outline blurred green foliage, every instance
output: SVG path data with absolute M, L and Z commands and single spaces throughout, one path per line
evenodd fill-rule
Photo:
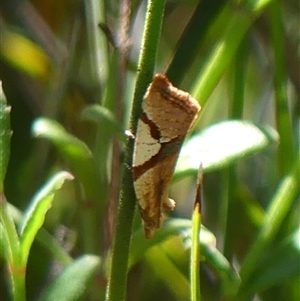
M 142 99 L 133 94 L 139 89 L 142 94 L 148 81 L 135 81 L 144 70 L 137 69 L 146 17 L 146 1 L 47 0 L 43 1 L 10 0 L 1 2 L 0 22 L 1 32 L 0 59 L 0 76 L 5 96 L 0 92 L 0 153 L 1 177 L 0 190 L 1 222 L 0 226 L 1 300 L 104 300 L 111 268 L 110 255 L 115 252 L 128 268 L 126 300 L 190 300 L 190 279 L 191 221 L 198 166 L 202 161 L 204 174 L 200 243 L 201 301 L 294 300 L 300 300 L 299 184 L 300 180 L 300 111 L 299 2 L 293 0 L 195 1 L 166 1 L 161 31 L 153 28 L 146 47 L 155 60 L 147 63 L 154 66 L 154 72 L 166 73 L 174 85 L 190 92 L 202 106 L 200 117 L 183 149 L 173 180 L 170 195 L 177 201 L 177 207 L 151 241 L 144 239 L 139 213 L 135 212 L 132 229 L 127 229 L 132 236 L 128 259 L 121 249 L 112 249 L 117 222 L 120 190 L 127 181 L 120 175 L 131 167 L 123 163 L 130 154 L 125 153 L 125 130 L 135 131 L 129 121 L 133 105 L 133 120 L 137 119 Z M 158 47 L 151 43 L 151 36 L 160 38 Z M 121 237 L 125 223 L 116 228 Z M 152 73 L 144 76 L 151 79 Z

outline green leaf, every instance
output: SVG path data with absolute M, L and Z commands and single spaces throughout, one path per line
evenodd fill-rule
M 238 289 L 241 281 L 239 276 L 228 261 L 221 252 L 217 249 L 215 245 L 201 244 L 201 256 L 204 256 L 208 265 L 214 269 L 215 273 L 219 276 L 223 293 L 223 295 L 227 297 L 234 297 Z
M 73 179 L 72 175 L 66 172 L 59 172 L 50 179 L 33 199 L 30 205 L 26 211 L 23 218 L 20 229 L 20 242 L 22 261 L 24 263 L 26 263 L 28 258 L 30 248 L 36 235 L 38 231 L 41 227 L 44 221 L 46 213 L 50 208 L 56 191 L 61 188 L 65 180 Z
M 151 240 L 145 239 L 142 229 L 133 234 L 129 265 L 129 269 L 137 262 L 143 258 L 149 251 L 168 240 L 170 238 L 175 236 L 177 237 L 181 237 L 185 245 L 184 249 L 186 250 L 191 248 L 191 235 L 192 221 L 187 219 L 177 219 L 172 218 L 165 222 L 163 226 L 155 235 Z M 208 229 L 201 225 L 200 236 L 200 240 L 201 260 L 205 261 L 206 264 L 211 267 L 218 276 L 220 280 L 223 292 L 225 296 L 234 296 L 238 289 L 240 283 L 240 279 L 238 275 L 226 258 L 222 255 L 216 247 L 216 238 Z M 162 264 L 158 264 L 153 261 L 153 264 L 155 264 L 161 269 Z M 154 256 L 167 256 L 158 253 Z M 175 270 L 175 267 L 171 268 Z M 166 264 L 169 265 L 168 261 Z
M 92 255 L 86 255 L 76 260 L 62 271 L 62 273 L 57 276 L 48 287 L 40 300 L 41 301 L 77 301 L 83 296 L 87 289 L 93 277 L 97 271 L 100 263 L 99 257 Z
M 14 223 L 13 218 L 8 208 L 6 199 L 4 194 L 0 194 L 0 206 L 1 232 L 1 247 L 3 247 L 3 251 L 5 256 L 7 266 L 9 267 L 8 273 L 10 277 L 10 288 L 12 295 L 13 300 L 18 301 L 25 301 L 25 275 L 24 271 L 26 266 L 23 264 L 21 256 L 20 247 L 20 243 L 17 231 Z
M 74 136 L 70 134 L 56 121 L 46 118 L 38 118 L 34 123 L 32 128 L 33 134 L 37 137 L 46 139 L 51 142 L 57 147 L 61 154 L 68 164 L 72 173 L 83 185 L 85 189 L 86 198 L 92 201 L 99 198 L 98 191 L 99 181 L 99 176 L 93 156 L 90 150 L 86 144 Z
M 9 211 L 8 204 L 3 193 L 0 197 L 0 214 L 1 226 L 0 230 L 1 250 L 4 254 L 8 263 L 12 265 L 19 265 L 19 238 L 11 212 Z
M 0 80 L 0 193 L 3 193 L 3 184 L 8 164 L 9 160 L 10 152 L 10 140 L 11 136 L 10 125 L 10 107 L 6 105 L 6 98 L 2 89 L 2 84 Z
M 176 169 L 176 178 L 179 178 L 188 173 L 196 174 L 201 162 L 205 171 L 210 171 L 222 168 L 240 159 L 253 154 L 264 149 L 272 143 L 278 141 L 278 136 L 274 129 L 266 127 L 259 127 L 248 121 L 232 120 L 230 121 L 226 121 L 215 124 L 205 129 L 185 143 L 180 154 Z
M 151 267 L 154 271 L 156 276 L 160 279 L 160 281 L 165 283 L 168 288 L 174 295 L 178 297 L 179 300 L 189 300 L 190 290 L 190 286 L 188 276 L 184 274 L 176 264 L 176 262 L 169 257 L 168 250 L 166 253 L 163 247 L 155 246 L 149 249 L 145 255 L 147 261 Z
M 163 226 L 160 230 L 156 232 L 154 236 L 151 240 L 145 239 L 143 228 L 135 232 L 132 238 L 132 242 L 130 254 L 129 267 L 130 268 L 138 261 L 142 258 L 147 250 L 154 246 L 159 244 L 166 240 L 170 237 L 175 235 L 185 237 L 189 236 L 192 226 L 192 220 L 175 218 L 171 218 L 165 222 Z M 216 241 L 214 236 L 208 229 L 201 225 L 200 238 L 201 247 L 202 249 L 202 244 L 215 245 Z
M 300 272 L 298 262 L 299 264 L 300 252 L 300 227 L 294 233 L 285 239 L 279 244 L 272 247 L 263 257 L 260 264 L 251 281 L 248 285 L 247 290 L 249 290 L 249 295 L 252 295 L 252 293 L 263 291 L 263 290 L 279 283 L 293 277 L 300 279 Z
M 53 120 L 46 118 L 41 117 L 35 120 L 33 124 L 32 131 L 35 137 L 44 138 L 50 141 L 56 145 L 63 155 L 70 157 L 70 160 L 78 160 L 78 159 L 87 161 L 92 160 L 92 154 L 86 144 L 74 136 L 70 134 L 57 122 Z
M 52 258 L 62 265 L 70 264 L 72 258 L 55 237 L 53 237 L 46 229 L 42 228 L 37 234 L 36 239 L 39 244 L 44 247 L 47 252 L 52 256 Z M 7 202 L 7 207 L 8 211 L 14 222 L 18 226 L 20 226 L 22 219 L 22 212 L 17 208 L 13 205 Z M 6 244 L 4 235 L 4 228 L 0 226 L 0 256 L 2 255 L 1 253 L 7 248 L 2 244 Z
M 108 109 L 102 106 L 98 105 L 90 105 L 83 109 L 83 110 L 81 114 L 82 118 L 85 119 L 93 121 L 97 123 L 103 127 L 105 127 L 105 130 L 111 133 L 116 135 L 120 140 L 120 141 L 125 142 L 126 140 L 125 132 L 121 125 L 115 118 L 115 117 L 112 112 Z

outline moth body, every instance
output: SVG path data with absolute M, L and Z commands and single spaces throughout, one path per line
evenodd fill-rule
M 145 234 L 146 238 L 151 238 L 156 230 L 161 227 L 163 210 L 173 210 L 175 207 L 175 202 L 168 198 L 169 185 L 172 177 L 182 144 L 190 128 L 194 122 L 200 110 L 200 106 L 196 100 L 187 93 L 176 88 L 170 83 L 166 76 L 161 74 L 157 74 L 148 88 L 143 100 L 142 107 L 143 111 L 139 119 L 135 139 L 133 158 L 133 171 L 134 187 L 144 225 Z

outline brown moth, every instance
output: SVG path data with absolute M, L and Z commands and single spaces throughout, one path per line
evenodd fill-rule
M 135 136 L 135 140 L 133 158 L 133 171 L 134 187 L 140 211 L 144 224 L 144 229 L 146 238 L 151 238 L 156 230 L 161 227 L 163 210 L 173 210 L 175 206 L 175 202 L 168 198 L 169 185 L 172 177 L 182 144 L 190 128 L 194 122 L 201 108 L 197 101 L 188 93 L 178 89 L 172 85 L 166 76 L 162 74 L 156 74 L 148 88 L 145 94 L 142 105 L 142 113 L 138 121 L 137 131 Z

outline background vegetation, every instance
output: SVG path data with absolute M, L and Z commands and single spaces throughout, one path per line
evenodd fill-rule
M 215 300 L 295 301 L 300 299 L 300 285 L 299 172 L 300 168 L 299 135 L 300 122 L 299 1 L 291 0 L 195 1 L 127 1 L 63 0 L 27 1 L 11 0 L 1 2 L 1 79 L 5 96 L 1 92 L 0 129 L 1 142 L 0 215 L 1 300 L 138 300 L 198 300 L 196 275 L 190 272 L 198 268 L 190 258 L 191 246 L 197 245 L 195 221 L 191 222 L 199 163 L 203 165 L 204 174 L 200 242 L 200 256 L 201 300 Z M 183 148 L 172 183 L 170 194 L 177 202 L 177 207 L 151 241 L 144 238 L 133 190 L 130 168 L 133 141 L 126 138 L 124 131 L 129 128 L 134 134 L 143 94 L 155 72 L 165 73 L 176 86 L 188 91 L 200 102 L 202 109 L 198 120 Z

